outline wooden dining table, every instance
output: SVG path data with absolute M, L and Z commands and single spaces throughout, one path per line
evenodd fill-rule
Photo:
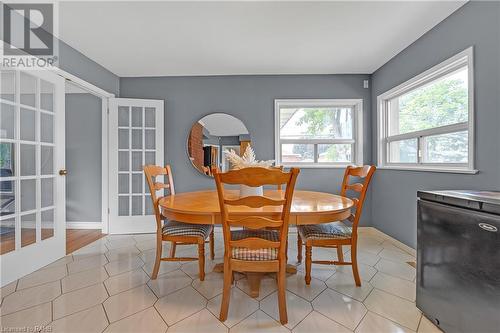
M 296 225 L 317 224 L 345 220 L 350 216 L 354 202 L 348 198 L 329 193 L 311 191 L 295 190 L 292 201 L 289 224 Z M 220 210 L 217 192 L 213 190 L 179 193 L 163 197 L 158 201 L 162 211 L 162 215 L 168 219 L 187 223 L 206 224 L 221 224 Z M 277 218 L 281 212 L 281 206 L 268 206 L 260 208 L 252 208 L 244 206 L 232 206 L 229 210 L 229 215 L 258 215 L 271 218 Z M 247 273 L 247 277 L 250 288 L 250 295 L 258 298 L 261 278 L 263 274 L 257 273 Z M 284 197 L 284 190 L 264 190 L 264 196 L 276 199 Z M 227 199 L 239 197 L 239 190 L 226 190 Z M 296 266 L 287 264 L 287 273 L 296 273 Z M 214 271 L 222 272 L 224 264 L 216 264 Z

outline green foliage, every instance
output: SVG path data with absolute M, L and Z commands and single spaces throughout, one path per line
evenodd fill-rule
M 351 117 L 349 109 L 337 108 L 322 108 L 312 109 L 308 108 L 297 122 L 297 125 L 307 124 L 307 133 L 312 135 L 342 138 L 350 137 L 352 135 L 351 130 L 351 126 L 347 126 L 349 125 Z
M 468 117 L 468 106 L 467 102 L 468 98 L 467 88 L 462 80 L 456 79 L 454 80 L 442 80 L 425 87 L 420 88 L 399 98 L 399 125 L 400 133 L 404 133 L 467 121 Z
M 399 133 L 404 133 L 468 121 L 468 96 L 467 87 L 462 80 L 458 79 L 453 80 L 442 80 L 416 90 L 400 97 L 398 101 L 399 105 Z M 427 155 L 424 157 L 426 162 L 443 163 L 463 163 L 467 162 L 468 143 L 467 132 L 461 132 L 425 138 Z M 407 147 L 403 143 L 400 147 L 400 157 L 401 161 L 406 160 L 406 155 L 414 154 L 411 145 Z

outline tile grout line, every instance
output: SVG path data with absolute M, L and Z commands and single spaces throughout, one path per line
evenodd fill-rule
M 389 318 L 384 315 L 377 312 L 371 310 L 366 307 L 366 304 L 365 306 L 369 312 L 372 312 L 398 325 L 411 330 L 412 332 L 413 330 L 413 329 L 401 323 L 399 323 L 394 320 Z M 371 295 L 374 290 L 385 292 L 385 291 L 379 289 L 374 287 L 367 298 Z M 395 295 L 388 293 L 388 294 L 399 298 L 400 299 L 410 302 L 410 301 L 407 300 Z M 420 316 L 419 323 L 420 323 L 422 312 L 418 308 L 416 309 L 420 312 Z M 417 330 L 419 325 L 420 324 L 417 324 Z M 416 302 L 411 302 L 414 303 Z
M 193 313 L 186 317 L 176 321 L 177 322 L 172 323 L 172 325 L 170 326 L 167 325 L 169 328 L 189 318 L 192 316 L 193 316 L 206 309 L 206 306 L 205 304 L 205 307 L 204 307 L 201 309 Z M 210 310 L 209 312 L 211 313 Z M 208 309 L 207 310 L 208 312 Z
M 354 333 L 356 330 L 360 325 L 363 321 L 364 319 L 370 311 L 368 309 L 365 305 L 366 304 L 362 303 L 366 311 L 361 319 L 352 330 Z
M 111 324 L 110 320 L 105 307 L 104 304 L 104 302 L 103 302 L 100 304 L 103 310 L 108 324 L 105 329 L 107 329 Z
M 68 317 L 93 308 L 103 304 L 103 302 L 99 302 L 101 303 L 94 304 L 89 307 L 82 309 L 79 310 L 69 314 L 67 314 L 56 319 L 53 317 L 53 321 L 55 321 Z M 54 316 L 54 310 L 53 312 L 53 316 Z M 52 301 L 51 301 L 52 303 L 54 302 Z
M 318 311 L 313 308 L 313 312 L 314 312 L 331 321 L 332 321 L 342 327 L 347 329 L 349 331 L 353 332 L 356 330 L 352 330 L 346 326 L 329 317 Z
M 291 332 L 293 330 L 291 329 L 290 329 L 284 325 L 281 324 L 279 320 L 276 319 L 271 315 L 261 308 L 260 307 L 260 303 L 259 301 L 259 306 L 258 310 L 254 311 L 252 314 L 258 311 L 260 311 L 267 315 L 268 316 L 275 322 L 280 326 L 286 329 Z M 311 312 L 310 312 L 306 315 L 308 316 Z M 287 310 L 287 314 L 288 316 L 288 312 Z M 268 296 L 270 296 L 269 294 Z M 267 296 L 266 297 L 267 299 Z M 287 309 L 288 311 L 288 308 Z M 294 327 L 295 329 L 295 326 Z
M 284 326 L 291 331 L 294 329 L 304 320 L 314 311 L 314 306 L 313 308 L 312 303 L 306 300 L 304 301 L 308 302 L 311 308 L 311 310 L 296 324 L 291 328 L 289 328 L 284 325 L 281 326 Z M 278 292 L 276 291 L 275 291 L 260 301 L 259 302 L 259 309 L 266 314 L 277 321 L 279 321 L 271 315 L 272 314 L 267 313 L 264 309 L 260 308 L 260 302 L 264 300 L 264 299 L 269 297 L 273 294 Z M 288 303 L 287 305 L 287 314 L 288 312 Z M 302 298 L 296 295 L 298 297 L 302 299 L 304 298 Z
M 333 290 L 339 293 L 345 295 L 341 292 L 336 291 L 337 290 L 331 288 L 326 284 L 326 280 L 330 279 L 337 273 L 343 273 L 339 271 L 334 271 L 325 281 L 321 279 L 316 280 L 321 281 L 326 288 L 321 291 L 321 292 L 309 301 L 301 296 L 287 289 L 286 291 L 296 296 L 310 304 L 312 308 L 312 310 L 308 312 L 306 316 L 291 328 L 285 327 L 289 331 L 294 329 L 307 318 L 311 315 L 312 312 L 316 312 L 334 322 L 337 323 L 336 321 L 326 316 L 319 312 L 312 306 L 312 302 L 314 301 L 328 289 Z M 109 299 L 110 294 L 104 282 L 115 276 L 125 275 L 125 274 L 136 271 L 143 272 L 149 277 L 149 274 L 146 272 L 144 262 L 146 261 L 141 258 L 142 253 L 143 254 L 148 251 L 141 251 L 135 244 L 135 248 L 140 252 L 132 257 L 139 257 L 139 260 L 144 264 L 139 267 L 135 269 L 125 271 L 118 274 L 111 276 L 113 277 L 108 276 L 105 280 L 100 282 L 104 287 Z M 179 267 L 169 272 L 163 274 L 161 275 L 165 275 L 174 272 L 178 270 L 188 276 L 191 281 L 190 285 L 175 291 L 163 296 L 164 297 L 179 291 L 186 288 L 190 286 L 204 299 L 208 301 L 212 300 L 220 295 L 220 293 L 209 298 L 205 296 L 194 287 L 193 285 L 196 280 L 182 269 L 183 265 L 180 265 Z M 261 311 L 268 316 L 274 319 L 274 318 L 261 308 L 261 302 L 265 299 L 277 291 L 273 291 L 273 292 L 267 295 L 260 300 L 256 300 L 258 303 L 258 309 L 254 311 L 234 324 L 231 328 L 227 327 L 224 323 L 224 326 L 230 330 L 237 325 L 260 310 Z M 152 306 L 154 307 L 157 314 L 161 317 L 163 322 L 169 327 L 159 312 L 159 311 L 155 306 L 161 298 L 156 295 L 152 289 L 152 287 L 148 284 L 151 280 L 150 278 L 145 284 L 149 290 L 153 293 L 156 300 Z M 73 274 L 69 274 L 69 268 L 68 264 L 64 264 L 65 266 L 66 276 L 58 280 L 60 285 L 61 295 L 60 295 L 54 299 L 55 300 L 64 294 L 62 291 L 62 281 L 63 279 L 72 275 L 87 271 L 92 270 L 92 268 L 81 271 Z M 377 272 L 366 282 L 369 283 L 373 280 L 374 276 L 380 271 L 373 266 L 377 265 L 382 259 L 401 264 L 401 262 L 389 259 L 383 258 L 377 255 L 379 257 L 377 261 L 372 265 L 367 265 L 372 268 Z M 374 289 L 387 293 L 391 295 L 407 301 L 412 302 L 405 298 L 400 297 L 400 296 L 374 287 L 361 303 L 364 305 L 364 301 L 371 295 Z M 108 256 L 111 249 L 102 254 L 106 259 L 107 263 L 121 260 L 117 259 L 113 261 L 109 261 Z M 207 302 L 202 310 L 198 310 L 195 314 L 206 309 L 215 317 L 217 316 L 207 308 L 208 304 Z M 355 329 L 359 326 L 366 316 L 368 312 L 375 312 L 368 310 L 367 311 L 358 323 Z M 23 289 L 24 290 L 32 288 L 41 286 L 53 282 L 52 280 L 48 282 Z M 119 321 L 134 315 L 149 308 L 146 308 L 118 320 Z M 68 315 L 66 315 L 58 319 L 60 319 L 89 309 L 91 308 L 87 308 Z M 242 288 L 237 284 L 233 287 L 235 287 L 249 297 L 248 294 L 244 292 Z M 104 306 L 104 302 L 99 303 L 103 308 L 105 312 L 108 323 L 109 323 L 109 319 L 105 310 Z M 420 313 L 419 323 L 418 321 L 417 330 L 420 326 L 422 321 L 422 314 Z M 395 278 L 397 278 L 406 281 L 412 282 L 412 281 L 404 279 L 382 272 L 383 273 Z M 18 291 L 19 285 L 19 280 L 16 280 L 16 286 L 14 292 Z M 120 291 L 120 293 L 126 292 L 139 286 Z M 374 313 L 392 322 L 394 321 L 381 315 Z M 181 320 L 176 322 L 175 324 L 192 316 L 193 314 Z M 86 286 L 87 287 L 78 288 L 70 292 L 78 290 L 91 286 Z M 51 308 L 53 308 L 54 301 L 53 300 L 49 302 L 51 303 Z M 107 274 L 106 268 L 103 265 L 98 268 L 104 268 Z M 52 320 L 54 320 L 54 311 L 52 311 Z M 366 251 L 365 252 L 375 255 L 376 254 Z M 379 253 L 384 249 L 391 250 L 384 247 Z M 22 311 L 31 308 L 31 307 L 25 309 L 19 310 Z M 397 324 L 406 327 L 406 326 L 395 322 Z M 42 304 L 38 304 L 33 306 L 34 307 Z M 351 296 L 347 295 L 347 297 L 352 298 Z M 16 311 L 12 313 L 19 312 Z M 137 241 L 134 243 L 137 244 Z M 93 284 L 92 286 L 97 284 Z M 3 298 L 2 301 L 3 304 Z
M 138 311 L 132 313 L 124 317 L 117 320 L 112 323 L 110 322 L 110 325 L 137 314 L 151 307 L 154 307 L 154 303 L 155 305 L 157 301 L 155 301 L 152 305 L 146 308 L 141 309 Z M 104 302 L 101 303 L 103 306 L 105 310 L 104 303 Z M 110 297 L 108 297 L 105 301 L 108 299 L 112 298 Z M 153 294 L 157 299 L 156 295 L 155 296 L 153 292 Z M 110 321 L 109 318 L 107 319 Z M 137 288 L 141 286 L 136 287 Z M 134 287 L 133 289 L 135 289 Z M 114 296 L 116 296 L 115 294 Z M 106 314 L 107 316 L 107 313 Z
M 307 313 L 307 315 L 303 318 L 295 325 L 289 330 L 292 331 L 300 325 L 305 319 L 309 317 L 309 315 L 315 311 L 313 305 L 312 307 L 312 303 L 310 303 L 311 309 L 311 311 Z
M 422 325 L 423 316 L 424 318 L 423 312 L 420 318 L 419 322 L 417 326 L 416 332 L 418 332 L 420 328 L 421 323 Z
M 51 300 L 38 304 L 34 305 L 12 312 L 6 314 L 2 314 L 0 317 L 0 318 L 3 317 L 7 316 L 23 311 L 27 310 L 43 305 L 54 302 Z M 0 327 L 0 331 L 1 333 L 1 328 L 3 327 Z M 52 308 L 51 311 L 52 313 Z
M 165 320 L 159 311 L 156 307 L 155 305 L 156 305 L 159 299 L 152 305 L 154 306 L 152 306 L 161 319 L 165 324 L 167 327 L 167 331 L 169 327 L 170 327 Z
M 236 323 L 231 327 L 228 327 L 228 330 L 231 331 L 231 329 L 232 329 L 254 314 L 261 309 L 259 308 L 256 309 L 256 310 L 251 313 L 247 316 L 242 319 Z
M 415 303 L 415 300 L 411 300 L 396 294 L 391 291 L 389 291 L 378 288 L 372 284 L 373 288 L 378 290 L 384 292 L 402 299 L 410 302 Z M 391 276 L 393 278 L 399 279 L 405 282 L 409 282 L 415 284 L 413 281 L 411 281 L 395 277 L 388 275 Z M 385 274 L 387 273 L 380 272 L 380 273 Z M 371 279 L 373 280 L 373 279 L 375 276 Z M 379 273 L 378 271 L 377 274 Z M 416 289 L 416 284 L 415 287 Z

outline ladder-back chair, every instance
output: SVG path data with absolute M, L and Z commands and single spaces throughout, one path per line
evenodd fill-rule
M 233 272 L 276 272 L 278 285 L 278 301 L 281 324 L 287 323 L 286 300 L 285 296 L 286 284 L 286 251 L 289 217 L 294 189 L 299 169 L 293 168 L 288 172 L 284 172 L 278 169 L 269 169 L 257 167 L 252 167 L 239 170 L 233 170 L 226 173 L 219 173 L 216 169 L 215 178 L 219 200 L 222 221 L 225 253 L 224 258 L 224 283 L 222 301 L 220 313 L 220 320 L 224 322 L 227 318 Z M 286 189 L 284 195 L 276 195 L 272 198 L 264 196 L 250 196 L 240 198 L 232 192 L 225 191 L 224 184 L 233 185 L 244 185 L 254 187 L 268 185 L 279 185 L 286 184 Z M 258 210 L 256 214 L 231 215 L 231 206 L 246 206 L 252 208 L 258 208 L 274 206 L 281 206 L 281 210 L 276 210 L 276 215 L 271 217 L 259 215 Z M 231 230 L 236 227 L 241 229 Z
M 156 259 L 151 278 L 156 280 L 161 261 L 199 261 L 199 277 L 203 282 L 205 274 L 204 270 L 205 262 L 205 241 L 209 237 L 210 247 L 210 254 L 212 261 L 215 255 L 214 250 L 214 237 L 212 225 L 192 224 L 175 221 L 167 220 L 162 216 L 159 204 L 159 200 L 164 197 L 164 192 L 167 188 L 172 196 L 175 194 L 175 190 L 171 168 L 168 164 L 164 167 L 152 165 L 147 165 L 143 168 L 150 191 L 157 225 L 157 240 Z M 198 244 L 198 258 L 188 257 L 175 257 L 176 249 L 176 245 L 193 245 Z M 162 247 L 163 241 L 171 241 L 170 257 L 162 257 Z M 157 181 L 157 177 L 166 177 L 168 182 L 163 182 Z M 162 191 L 162 196 L 157 196 L 157 191 Z
M 340 195 L 348 197 L 354 201 L 353 212 L 349 217 L 350 226 L 342 222 L 335 222 L 323 224 L 298 226 L 298 261 L 302 262 L 302 247 L 305 243 L 306 253 L 306 274 L 305 278 L 306 284 L 310 284 L 311 278 L 311 264 L 351 265 L 356 286 L 361 286 L 361 282 L 357 264 L 357 229 L 368 187 L 376 168 L 376 166 L 366 166 L 358 167 L 348 166 L 345 171 Z M 337 261 L 312 261 L 312 246 L 320 247 L 337 248 Z M 343 245 L 351 246 L 351 262 L 344 261 L 342 249 Z M 361 178 L 363 182 L 357 182 L 351 183 L 351 177 Z M 348 191 L 352 191 L 358 193 L 358 197 L 352 197 L 348 196 Z

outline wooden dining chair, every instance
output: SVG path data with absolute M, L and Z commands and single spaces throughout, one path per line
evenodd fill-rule
M 358 193 L 358 197 L 350 197 L 354 202 L 354 208 L 355 212 L 349 216 L 350 226 L 340 221 L 325 224 L 307 225 L 298 226 L 298 261 L 302 262 L 302 247 L 305 243 L 306 253 L 306 272 L 305 281 L 309 286 L 311 279 L 311 267 L 312 263 L 318 264 L 339 265 L 351 265 L 356 286 L 361 286 L 361 282 L 357 264 L 357 230 L 367 190 L 372 177 L 377 167 L 368 165 L 359 167 L 348 166 L 345 171 L 341 191 L 341 196 L 348 196 L 348 191 L 352 191 Z M 312 247 L 337 248 L 337 261 L 312 261 Z M 342 249 L 342 245 L 351 246 L 351 262 L 344 261 Z M 363 182 L 357 182 L 351 183 L 351 177 L 361 178 Z
M 282 171 L 284 170 L 284 166 L 282 165 L 276 165 L 271 167 L 271 168 L 277 169 L 281 171 Z M 277 190 L 280 191 L 282 190 L 282 184 L 278 184 L 277 186 Z
M 210 256 L 213 261 L 215 256 L 214 249 L 214 240 L 213 225 L 193 224 L 186 223 L 170 220 L 166 220 L 162 215 L 159 205 L 159 201 L 163 196 L 165 190 L 168 189 L 170 194 L 174 195 L 175 191 L 172 173 L 169 164 L 164 167 L 152 165 L 147 165 L 143 167 L 146 179 L 150 190 L 157 226 L 157 240 L 156 259 L 151 278 L 153 280 L 157 278 L 158 273 L 161 261 L 199 261 L 199 277 L 202 282 L 205 276 L 204 268 L 205 264 L 205 241 L 209 237 L 210 249 Z M 175 257 L 177 245 L 193 245 L 198 244 L 198 257 Z M 170 257 L 162 257 L 162 249 L 163 241 L 171 241 Z M 156 178 L 163 176 L 167 178 L 167 182 L 158 182 Z M 162 196 L 157 196 L 157 191 L 162 191 Z
M 224 280 L 223 293 L 219 320 L 226 321 L 228 312 L 233 272 L 276 272 L 278 285 L 278 301 L 281 324 L 287 324 L 287 315 L 285 294 L 286 286 L 286 248 L 288 232 L 288 225 L 293 193 L 299 169 L 293 168 L 288 172 L 284 172 L 278 169 L 269 169 L 257 167 L 252 167 L 239 170 L 233 170 L 226 173 L 220 173 L 216 170 L 214 177 L 216 183 L 222 220 L 224 243 Z M 254 187 L 266 185 L 273 185 L 286 184 L 286 190 L 283 196 L 276 198 L 261 196 L 238 197 L 225 191 L 224 184 L 233 185 L 245 185 Z M 267 206 L 282 206 L 281 210 L 272 218 L 255 215 L 232 215 L 230 206 L 241 206 L 241 205 L 260 210 Z M 232 230 L 235 226 L 242 229 Z M 265 230 L 270 227 L 276 230 Z

